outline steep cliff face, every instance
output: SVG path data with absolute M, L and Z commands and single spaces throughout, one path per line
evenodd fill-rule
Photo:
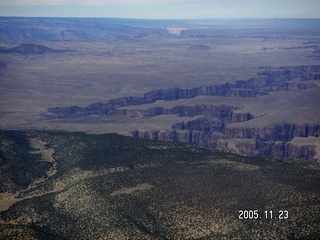
M 243 122 L 248 121 L 254 118 L 254 116 L 249 112 L 232 112 L 230 116 L 228 117 L 228 121 L 226 122 L 231 123 Z
M 206 118 L 200 118 L 193 121 L 176 124 L 170 130 L 152 131 L 136 131 L 132 132 L 132 136 L 136 138 L 152 139 L 156 140 L 188 143 L 213 148 L 230 149 L 242 154 L 249 155 L 253 155 L 260 154 L 272 156 L 281 159 L 286 158 L 299 157 L 314 161 L 318 160 L 315 156 L 318 154 L 314 144 L 307 143 L 297 144 L 290 142 L 295 138 L 304 138 L 311 137 L 318 139 L 320 132 L 320 125 L 309 125 L 281 124 L 263 128 L 264 129 L 244 128 L 225 128 L 223 123 L 219 119 L 213 120 Z
M 270 155 L 277 158 L 281 159 L 284 158 L 286 149 L 285 143 L 281 141 L 275 141 L 270 147 L 271 152 Z
M 314 145 L 306 143 L 301 145 L 294 144 L 290 142 L 295 138 L 304 138 L 313 137 L 318 138 L 320 134 L 320 124 L 306 124 L 300 125 L 287 123 L 283 123 L 274 125 L 260 129 L 241 127 L 243 128 L 231 127 L 227 127 L 225 133 L 225 138 L 228 139 L 232 138 L 247 139 L 254 139 L 256 142 L 256 148 L 260 154 L 269 155 L 278 158 L 283 158 L 300 157 L 312 160 L 318 152 L 314 149 Z M 250 154 L 250 150 L 249 152 L 241 146 L 239 145 L 240 151 Z M 221 147 L 226 148 L 226 146 L 219 145 Z
M 317 85 L 308 83 L 303 83 L 291 82 L 294 81 L 298 81 L 319 80 L 320 78 L 319 72 L 320 72 L 320 65 L 314 65 L 310 66 L 298 66 L 286 68 L 281 68 L 277 70 L 272 69 L 264 71 L 257 75 L 265 79 L 265 85 L 260 87 L 268 92 L 277 91 L 286 91 L 305 90 L 318 87 Z M 251 81 L 256 81 L 254 79 Z
M 290 158 L 294 157 L 305 158 L 309 160 L 310 161 L 316 161 L 319 159 L 315 159 L 315 155 L 317 154 L 316 149 L 317 148 L 313 145 L 295 145 L 289 142 L 285 144 L 284 157 L 286 158 Z
M 257 149 L 256 141 L 253 139 L 219 139 L 217 143 L 217 148 L 223 149 L 227 149 L 232 150 L 240 154 L 249 155 L 259 154 L 259 152 Z
M 318 157 L 315 155 L 319 154 L 315 145 L 313 144 L 295 144 L 291 142 L 271 141 L 262 142 L 255 139 L 245 139 L 240 138 L 236 139 L 219 139 L 217 143 L 218 148 L 226 149 L 230 149 L 235 151 L 241 154 L 250 155 L 260 154 L 265 155 L 271 156 L 279 159 L 288 158 L 304 158 L 310 161 L 319 161 Z
M 320 125 L 314 124 L 305 124 L 301 125 L 286 123 L 281 123 L 283 124 L 278 124 L 267 127 L 261 129 L 257 128 L 237 127 L 226 127 L 225 134 L 226 137 L 229 138 L 235 137 L 236 138 L 249 138 L 270 139 L 276 141 L 288 141 L 296 137 L 297 137 L 320 136 Z
M 291 140 L 291 141 L 286 143 L 285 146 L 284 153 L 284 157 L 288 158 L 291 157 L 303 157 L 309 160 L 310 161 L 316 161 L 320 162 L 320 138 L 318 137 L 313 137 L 311 136 L 306 138 L 300 137 L 296 137 Z
M 177 124 L 172 127 L 175 130 L 149 131 L 136 131 L 132 133 L 132 137 L 168 141 L 172 141 L 183 142 L 213 148 L 230 149 L 242 154 L 249 155 L 259 154 L 272 156 L 280 159 L 287 158 L 298 157 L 305 158 L 312 161 L 318 161 L 316 155 L 319 154 L 313 144 L 304 143 L 300 144 L 295 144 L 289 141 L 297 137 L 304 138 L 312 136 L 318 140 L 320 125 L 307 125 L 281 124 L 260 129 L 246 128 L 231 128 L 234 132 L 230 134 L 230 128 L 226 128 L 220 119 L 210 120 L 206 118 L 200 118 L 193 121 Z

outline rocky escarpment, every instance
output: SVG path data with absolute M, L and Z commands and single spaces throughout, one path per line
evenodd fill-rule
M 300 66 L 281 68 L 269 68 L 260 73 L 256 77 L 245 80 L 238 80 L 233 83 L 228 83 L 221 85 L 202 86 L 186 89 L 177 88 L 163 89 L 158 89 L 144 93 L 142 97 L 126 97 L 111 99 L 106 103 L 98 102 L 83 108 L 78 106 L 51 108 L 49 118 L 69 118 L 93 115 L 102 115 L 107 116 L 114 115 L 135 118 L 151 118 L 163 115 L 175 115 L 179 117 L 192 117 L 193 119 L 189 121 L 178 122 L 161 130 L 136 130 L 131 132 L 133 137 L 166 141 L 184 142 L 208 147 L 233 149 L 242 154 L 264 154 L 280 158 L 301 157 L 312 159 L 316 152 L 311 145 L 297 146 L 290 143 L 295 137 L 318 137 L 320 133 L 320 124 L 296 124 L 289 122 L 282 122 L 260 128 L 252 127 L 248 124 L 244 127 L 240 127 L 232 123 L 246 122 L 256 118 L 253 114 L 240 108 L 239 105 L 204 104 L 188 106 L 182 105 L 170 107 L 157 106 L 129 107 L 154 103 L 159 100 L 170 101 L 194 98 L 200 96 L 213 96 L 245 98 L 257 98 L 275 91 L 301 91 L 320 87 L 311 81 L 320 80 L 320 66 Z
M 67 118 L 83 116 L 94 115 L 113 115 L 119 112 L 117 108 L 128 106 L 141 105 L 146 104 L 153 103 L 159 100 L 172 101 L 182 99 L 188 99 L 193 98 L 199 96 L 215 96 L 238 97 L 255 97 L 268 94 L 264 92 L 257 92 L 253 90 L 249 89 L 245 89 L 234 88 L 236 84 L 228 84 L 230 83 L 222 85 L 204 86 L 195 88 L 187 89 L 175 88 L 165 89 L 161 89 L 155 90 L 145 93 L 143 97 L 126 97 L 113 99 L 106 103 L 99 102 L 95 103 L 83 108 L 77 106 L 49 108 L 48 111 L 54 114 L 53 117 L 63 118 Z
M 83 108 L 78 106 L 64 107 L 49 108 L 48 111 L 54 114 L 50 117 L 67 118 L 92 115 L 113 115 L 117 113 L 117 109 L 121 107 L 147 104 L 155 102 L 159 100 L 172 101 L 182 99 L 188 99 L 200 96 L 219 96 L 230 97 L 253 98 L 265 95 L 269 92 L 278 91 L 292 91 L 305 90 L 314 88 L 318 88 L 318 85 L 302 81 L 311 80 L 318 80 L 320 76 L 320 66 L 301 66 L 273 71 L 269 70 L 261 73 L 256 77 L 246 80 L 238 80 L 234 83 L 228 83 L 221 85 L 202 86 L 186 89 L 177 88 L 159 89 L 147 92 L 141 97 L 123 97 L 109 100 L 107 103 L 97 102 Z
M 254 140 L 252 144 L 255 150 L 261 154 L 270 155 L 278 158 L 301 157 L 305 157 L 311 160 L 315 154 L 315 151 L 313 154 L 306 151 L 305 149 L 314 148 L 313 144 L 308 144 L 299 146 L 294 149 L 291 147 L 290 142 L 295 138 L 299 137 L 303 138 L 312 137 L 319 137 L 320 133 L 320 124 L 304 124 L 282 123 L 278 123 L 262 128 L 234 127 L 226 127 L 224 138 L 227 139 L 250 139 Z M 250 151 L 245 151 L 243 147 L 241 153 L 250 154 Z
M 175 114 L 181 117 L 198 117 L 194 120 L 185 122 L 180 122 L 173 125 L 170 130 L 148 131 L 138 130 L 132 132 L 132 137 L 165 141 L 175 141 L 195 144 L 197 145 L 214 147 L 215 146 L 213 142 L 224 136 L 225 128 L 226 124 L 236 122 L 240 122 L 249 121 L 255 117 L 249 112 L 234 112 L 239 108 L 234 106 L 224 105 L 215 106 L 211 105 L 197 105 L 195 106 L 178 106 L 171 108 L 166 108 L 160 107 L 142 110 L 134 110 L 130 111 L 124 110 L 121 113 L 131 117 L 134 116 L 153 117 L 161 115 Z M 215 140 L 212 138 L 217 137 Z
M 200 118 L 192 121 L 175 124 L 170 130 L 148 131 L 139 130 L 131 132 L 133 137 L 138 138 L 177 142 L 183 142 L 213 148 L 231 149 L 246 155 L 253 155 L 258 154 L 267 155 L 282 159 L 285 158 L 300 157 L 315 161 L 318 160 L 314 158 L 317 153 L 316 148 L 314 144 L 305 144 L 297 145 L 290 142 L 297 137 L 318 137 L 320 133 L 320 125 L 309 125 L 279 124 L 261 129 L 241 128 L 230 130 L 224 123 L 217 119 Z
M 245 122 L 255 118 L 250 112 L 238 112 L 236 107 L 224 105 L 222 106 L 210 106 L 202 105 L 200 106 L 180 106 L 170 109 L 159 108 L 144 110 L 136 114 L 141 116 L 150 117 L 166 114 L 175 114 L 179 113 L 179 116 L 187 116 L 192 117 L 200 115 L 197 119 L 191 121 L 176 123 L 170 129 L 164 130 L 137 130 L 132 132 L 132 136 L 136 138 L 150 139 L 163 141 L 182 142 L 213 148 L 232 149 L 242 154 L 250 155 L 255 154 L 260 154 L 272 156 L 278 158 L 303 157 L 313 161 L 316 153 L 314 144 L 307 144 L 299 146 L 293 145 L 290 141 L 298 137 L 304 138 L 311 137 L 318 137 L 320 134 L 320 124 L 306 124 L 280 123 L 260 128 L 240 127 L 228 126 L 229 123 Z
M 294 80 L 296 79 L 300 81 L 313 80 L 319 80 L 320 78 L 320 65 L 312 65 L 306 66 L 302 65 L 302 66 L 287 67 L 273 68 L 268 68 L 268 70 L 266 70 L 260 73 L 257 74 L 261 76 L 263 75 L 268 77 L 267 78 L 271 81 L 275 79 L 280 79 L 285 81 L 289 81 Z
M 300 125 L 289 123 L 283 123 L 281 124 L 272 125 L 261 129 L 242 127 L 227 127 L 225 133 L 227 138 L 233 137 L 234 138 L 251 138 L 268 139 L 275 140 L 286 141 L 290 140 L 295 137 L 304 137 L 313 136 L 318 137 L 320 134 L 320 124 L 306 124 Z
M 317 145 L 313 144 L 306 144 L 302 145 L 298 144 L 298 145 L 291 142 L 287 142 L 285 145 L 284 149 L 284 153 L 283 158 L 285 158 L 294 157 L 305 158 L 311 161 L 319 161 L 319 148 L 317 148 Z
M 312 65 L 310 66 L 306 66 L 284 67 L 276 69 L 271 68 L 260 73 L 258 73 L 258 76 L 250 79 L 246 81 L 240 80 L 236 81 L 236 84 L 238 87 L 252 89 L 258 89 L 261 91 L 269 92 L 278 91 L 286 91 L 305 90 L 318 87 L 316 85 L 311 83 L 307 83 L 304 81 L 315 80 L 320 80 L 320 65 Z

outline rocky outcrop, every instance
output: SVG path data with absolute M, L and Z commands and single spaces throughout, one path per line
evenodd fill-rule
M 271 146 L 270 151 L 271 149 L 270 155 L 276 158 L 283 159 L 285 155 L 285 151 L 286 147 L 285 143 L 281 141 L 275 141 Z
M 212 115 L 203 116 L 191 121 L 177 123 L 172 126 L 172 129 L 157 131 L 136 131 L 132 132 L 132 136 L 138 138 L 151 139 L 164 141 L 183 142 L 213 148 L 232 149 L 239 153 L 247 155 L 261 154 L 275 157 L 280 159 L 285 158 L 298 157 L 302 157 L 313 161 L 316 153 L 313 144 L 306 144 L 298 145 L 290 142 L 291 140 L 298 137 L 302 138 L 313 137 L 318 138 L 320 133 L 320 124 L 303 124 L 301 125 L 289 123 L 284 123 L 272 125 L 262 128 L 240 127 L 228 126 L 229 123 L 248 121 L 254 117 L 249 113 L 241 113 L 233 112 L 236 110 L 226 108 L 224 112 L 226 114 L 221 114 L 222 108 L 215 107 L 215 111 L 211 110 Z M 195 106 L 192 113 L 191 108 L 188 112 L 181 115 L 185 116 L 192 116 L 197 115 L 199 109 L 203 110 L 204 106 Z
M 132 137 L 137 138 L 149 139 L 162 141 L 175 142 L 181 142 L 193 144 L 195 145 L 206 146 L 205 136 L 205 132 L 201 131 L 194 130 L 190 131 L 186 130 L 173 130 L 169 129 L 171 130 L 148 131 L 141 130 L 137 130 L 132 132 Z
M 249 112 L 235 112 L 233 111 L 229 117 L 227 121 L 228 123 L 232 123 L 243 122 L 248 121 L 254 118 L 254 116 Z
M 219 139 L 217 143 L 217 148 L 224 149 L 232 150 L 240 154 L 246 155 L 250 155 L 257 154 L 259 153 L 257 149 L 256 141 L 253 139 Z
M 235 85 L 227 84 L 221 85 L 207 86 L 189 89 L 182 89 L 178 88 L 164 89 L 155 90 L 145 93 L 143 97 L 126 97 L 113 99 L 105 103 L 98 102 L 83 108 L 77 106 L 65 107 L 61 107 L 49 108 L 48 111 L 58 118 L 67 118 L 91 115 L 117 115 L 126 114 L 129 110 L 125 111 L 117 108 L 128 106 L 141 105 L 155 102 L 159 100 L 172 101 L 182 99 L 187 99 L 192 98 L 203 95 L 214 96 L 241 97 L 254 97 L 258 96 L 267 94 L 265 93 L 254 92 L 253 90 L 231 88 Z M 164 109 L 158 109 L 154 108 L 153 111 L 167 111 Z
M 256 138 L 264 140 L 266 139 L 276 141 L 285 141 L 283 142 L 289 141 L 295 137 L 301 137 L 316 136 L 316 137 L 320 135 L 320 125 L 314 124 L 306 124 L 300 125 L 288 123 L 281 123 L 283 124 L 278 124 L 265 127 L 261 129 L 257 128 L 241 127 L 226 127 L 225 134 L 226 138 Z
M 319 80 L 320 78 L 320 73 L 316 72 L 314 73 L 309 73 L 308 75 L 308 79 L 311 80 Z
M 316 149 L 315 145 L 297 145 L 293 144 L 290 142 L 289 142 L 285 144 L 284 155 L 283 157 L 286 158 L 292 158 L 296 157 L 301 158 L 305 158 L 309 160 L 310 161 L 315 161 L 319 160 L 314 158 L 316 154 Z
M 200 117 L 200 118 L 190 121 L 178 123 L 175 124 L 171 127 L 175 130 L 187 130 L 191 132 L 194 131 L 201 131 L 205 133 L 206 135 L 210 135 L 213 132 L 223 132 L 225 123 L 223 119 L 213 118 L 204 117 Z
M 277 68 L 273 68 L 269 67 L 268 70 L 267 70 L 257 74 L 259 75 L 263 75 L 268 77 L 268 79 L 280 79 L 289 81 L 292 80 L 296 79 L 303 80 L 316 80 L 312 77 L 315 73 L 319 74 L 320 70 L 320 65 L 300 65 L 302 66 L 283 67 Z
M 158 140 L 162 141 L 181 142 L 198 145 L 205 147 L 226 149 L 233 150 L 239 153 L 247 155 L 254 155 L 259 154 L 271 156 L 279 159 L 296 157 L 305 158 L 309 160 L 316 161 L 315 156 L 317 152 L 314 144 L 307 144 L 303 143 L 299 145 L 291 142 L 295 137 L 306 138 L 311 136 L 317 139 L 320 132 L 320 125 L 298 125 L 285 123 L 259 129 L 244 128 L 232 128 L 224 127 L 224 123 L 220 120 L 216 118 L 215 120 L 203 117 L 189 122 L 185 122 L 173 125 L 172 129 L 156 131 L 133 131 L 132 136 L 136 138 L 140 138 Z
M 311 136 L 306 138 L 302 137 L 296 137 L 289 142 L 285 143 L 284 156 L 286 158 L 299 157 L 303 157 L 309 160 L 310 161 L 317 162 L 315 161 L 320 162 L 320 138 Z
M 283 67 L 277 70 L 273 69 L 267 70 L 257 74 L 259 76 L 265 78 L 266 83 L 263 89 L 268 92 L 273 91 L 282 91 L 303 90 L 313 88 L 318 86 L 311 84 L 297 83 L 291 81 L 297 81 L 320 80 L 320 65 L 313 65 L 309 66 Z
M 262 128 L 264 129 L 244 128 L 226 128 L 225 134 L 225 138 L 229 139 L 232 137 L 243 139 L 251 139 L 255 141 L 256 145 L 256 149 L 258 153 L 275 157 L 280 159 L 285 158 L 299 157 L 314 161 L 316 153 L 314 144 L 305 143 L 301 144 L 295 144 L 291 142 L 294 138 L 300 138 L 305 139 L 309 137 L 313 137 L 318 138 L 320 133 L 320 125 L 314 124 L 308 124 L 298 125 L 294 124 L 284 123 Z M 251 154 L 247 147 L 243 145 L 238 145 L 237 147 L 240 152 L 244 153 Z M 226 145 L 219 147 L 227 148 Z
M 237 139 L 219 139 L 217 143 L 217 148 L 226 149 L 232 150 L 238 153 L 246 155 L 252 155 L 261 154 L 271 156 L 275 158 L 281 159 L 286 158 L 304 158 L 310 161 L 319 161 L 316 157 L 317 152 L 315 144 L 302 144 L 298 145 L 291 142 L 286 143 L 279 141 L 273 141 L 259 142 L 255 139 L 245 139 L 239 138 Z

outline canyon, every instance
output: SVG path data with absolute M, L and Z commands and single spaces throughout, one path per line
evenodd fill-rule
M 209 148 L 227 149 L 245 155 L 268 155 L 279 159 L 304 158 L 313 162 L 319 160 L 320 91 L 319 38 L 320 30 L 319 20 L 288 19 L 284 20 L 232 20 L 224 21 L 214 20 L 200 21 L 111 19 L 23 18 L 2 18 L 0 26 L 0 75 L 2 80 L 0 102 L 0 130 L 49 130 L 78 131 L 93 134 L 116 133 L 137 138 L 187 143 Z
M 84 18 L 0 17 L 0 239 L 283 239 L 320 239 L 319 221 L 320 201 L 319 183 L 320 175 L 320 19 L 229 19 L 164 20 L 102 18 Z M 251 219 L 250 214 L 257 211 L 258 218 Z M 241 211 L 249 217 L 240 220 Z
M 127 135 L 137 138 L 156 140 L 188 143 L 211 148 L 229 149 L 245 155 L 266 155 L 281 159 L 298 157 L 307 159 L 311 161 L 318 161 L 319 145 L 318 140 L 298 145 L 296 139 L 314 137 L 318 139 L 320 132 L 320 124 L 319 119 L 320 107 L 316 104 L 308 110 L 314 112 L 315 122 L 303 122 L 303 118 L 299 123 L 295 118 L 288 119 L 284 116 L 281 120 L 272 122 L 259 126 L 251 121 L 264 116 L 248 111 L 244 111 L 244 107 L 236 104 L 239 99 L 258 99 L 264 97 L 269 97 L 269 101 L 272 101 L 272 94 L 277 91 L 279 95 L 283 92 L 319 91 L 320 65 L 312 66 L 302 66 L 271 68 L 265 68 L 255 77 L 245 80 L 238 80 L 233 83 L 228 83 L 221 85 L 202 86 L 186 89 L 179 88 L 157 89 L 144 93 L 142 97 L 126 97 L 111 99 L 106 103 L 98 102 L 85 107 L 74 106 L 66 107 L 56 107 L 47 109 L 50 114 L 44 115 L 48 119 L 56 119 L 68 121 L 68 119 L 85 117 L 93 115 L 98 116 L 121 116 L 131 119 L 137 118 L 150 119 L 160 116 L 174 115 L 180 117 L 194 118 L 189 121 L 176 122 L 164 129 L 151 129 L 145 130 L 141 123 L 140 129 L 131 130 Z M 190 99 L 196 99 L 202 96 L 215 96 L 223 99 L 218 103 L 207 103 L 189 105 L 186 101 Z M 233 99 L 233 104 L 223 104 L 226 98 Z M 179 100 L 185 100 L 184 105 L 179 105 Z M 170 102 L 171 106 L 160 105 Z

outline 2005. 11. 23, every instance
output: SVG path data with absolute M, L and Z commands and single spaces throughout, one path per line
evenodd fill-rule
M 289 218 L 289 214 L 288 210 L 278 210 L 280 211 L 266 210 L 262 211 L 256 210 L 239 210 L 238 213 L 239 213 L 238 217 L 240 220 L 253 219 L 281 219 L 279 220 L 287 219 Z

